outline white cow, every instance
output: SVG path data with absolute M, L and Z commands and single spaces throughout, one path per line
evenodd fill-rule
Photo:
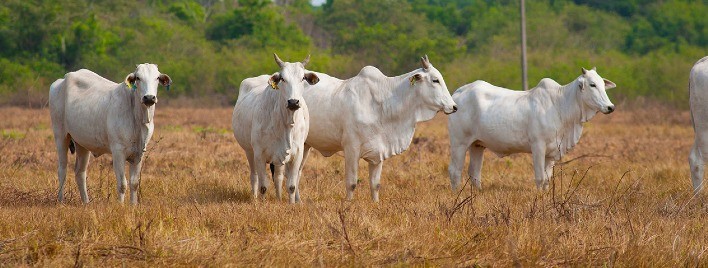
M 695 140 L 689 156 L 689 163 L 691 171 L 691 177 L 694 190 L 697 194 L 703 187 L 704 165 L 708 155 L 708 62 L 708 57 L 704 57 L 696 63 L 691 70 L 689 81 L 689 92 L 691 119 L 695 134 Z
M 145 63 L 137 66 L 135 71 L 127 76 L 124 82 L 118 84 L 106 79 L 91 71 L 84 69 L 66 74 L 64 78 L 56 80 L 50 87 L 49 104 L 54 135 L 59 161 L 58 173 L 59 181 L 58 200 L 62 203 L 67 163 L 67 149 L 76 154 L 75 177 L 82 201 L 87 204 L 89 200 L 86 184 L 86 171 L 91 153 L 96 157 L 107 153 L 113 156 L 113 167 L 116 175 L 118 196 L 120 203 L 124 201 L 127 184 L 125 176 L 125 161 L 130 162 L 130 174 L 131 204 L 137 204 L 137 191 L 139 184 L 143 156 L 154 129 L 153 115 L 157 101 L 157 85 L 169 86 L 172 82 L 169 76 L 158 71 L 157 65 Z
M 426 56 L 422 60 L 423 68 L 395 77 L 387 77 L 375 67 L 368 66 L 363 68 L 358 75 L 347 80 L 341 80 L 325 74 L 317 73 L 321 80 L 317 85 L 306 87 L 304 97 L 310 108 L 310 130 L 306 143 L 306 157 L 310 147 L 317 149 L 325 156 L 329 156 L 344 150 L 347 199 L 351 200 L 357 183 L 358 162 L 361 157 L 369 163 L 369 176 L 372 199 L 377 202 L 379 198 L 380 178 L 383 160 L 406 151 L 414 135 L 416 123 L 432 119 L 439 110 L 449 114 L 455 112 L 457 108 L 450 95 L 440 72 L 432 66 Z
M 287 184 L 290 203 L 300 202 L 298 185 L 299 179 L 299 173 L 304 151 L 304 143 L 308 133 L 309 119 L 308 108 L 302 96 L 305 83 L 314 84 L 318 83 L 318 77 L 313 73 L 305 71 L 304 67 L 309 60 L 309 56 L 302 62 L 292 63 L 284 62 L 274 54 L 274 58 L 280 69 L 278 73 L 245 79 L 240 86 L 239 95 L 233 111 L 232 124 L 235 138 L 246 154 L 250 169 L 250 176 L 253 198 L 257 201 L 259 190 L 261 195 L 265 194 L 268 184 L 268 178 L 265 168 L 268 162 L 278 167 L 280 171 L 286 164 L 288 180 Z M 276 195 L 280 198 L 282 185 L 282 175 L 276 178 Z
M 553 172 L 554 163 L 577 144 L 582 132 L 582 124 L 588 121 L 599 111 L 605 114 L 613 112 L 615 108 L 606 93 L 606 89 L 617 87 L 614 83 L 599 76 L 595 68 L 588 71 L 583 68 L 580 76 L 568 85 L 562 86 L 553 80 L 544 77 L 535 88 L 528 91 L 515 91 L 495 86 L 483 81 L 477 81 L 461 87 L 453 94 L 453 98 L 460 106 L 459 112 L 449 117 L 448 123 L 451 159 L 449 167 L 451 186 L 453 190 L 458 189 L 466 153 L 470 152 L 469 176 L 473 185 L 481 189 L 481 169 L 485 147 L 501 157 L 515 153 L 532 153 L 536 186 L 540 189 L 547 189 Z

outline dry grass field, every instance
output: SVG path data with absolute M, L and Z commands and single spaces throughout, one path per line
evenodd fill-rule
M 415 139 L 408 151 L 385 162 L 382 177 L 381 203 L 371 203 L 365 161 L 360 170 L 361 183 L 353 202 L 344 201 L 343 156 L 326 157 L 312 153 L 300 184 L 303 203 L 295 205 L 276 199 L 271 188 L 265 201 L 251 202 L 246 158 L 230 131 L 231 108 L 205 109 L 157 107 L 156 128 L 143 171 L 139 206 L 121 205 L 116 202 L 116 183 L 109 155 L 92 158 L 88 173 L 90 204 L 81 205 L 71 170 L 67 180 L 67 203 L 56 203 L 56 155 L 47 109 L 0 108 L 0 266 L 174 266 L 375 266 L 386 265 L 447 266 L 615 266 L 641 266 L 664 267 L 708 265 L 708 199 L 705 193 L 693 197 L 686 158 L 694 137 L 687 112 L 654 108 L 626 111 L 619 104 L 617 113 L 598 116 L 586 125 L 582 141 L 556 170 L 551 191 L 538 192 L 533 182 L 530 156 L 521 154 L 501 159 L 488 152 L 483 171 L 483 190 L 451 192 L 447 176 L 448 140 L 444 114 L 418 126 Z

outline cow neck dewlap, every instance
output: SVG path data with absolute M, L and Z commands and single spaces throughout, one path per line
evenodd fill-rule
M 412 140 L 415 130 L 415 126 L 417 122 L 429 120 L 435 115 L 436 111 L 427 111 L 426 105 L 415 103 L 416 95 L 410 85 L 409 77 L 420 70 L 418 70 L 396 77 L 385 77 L 379 85 L 373 89 L 374 99 L 381 104 L 381 127 L 386 129 L 381 133 L 392 133 L 389 135 L 382 135 L 383 142 L 381 155 L 383 159 L 402 153 L 408 149 Z
M 129 102 L 132 106 L 134 122 L 134 131 L 140 139 L 135 145 L 138 146 L 133 150 L 140 155 L 146 150 L 147 144 L 152 134 L 155 105 L 146 108 L 142 103 L 140 99 L 141 98 L 138 93 L 128 89 L 127 91 L 129 95 Z M 122 84 L 120 88 L 125 88 L 125 85 Z
M 153 122 L 154 117 L 155 105 L 148 107 L 142 104 L 141 98 L 140 94 L 136 91 L 131 93 L 133 96 L 131 103 L 135 106 L 133 107 L 136 119 L 143 124 L 149 124 Z
M 383 114 L 385 119 L 403 119 L 403 121 L 408 121 L 412 120 L 412 124 L 430 120 L 434 117 L 437 111 L 425 105 L 417 95 L 415 91 L 411 86 L 409 78 L 416 73 L 422 72 L 422 68 L 396 77 L 385 77 L 379 88 L 384 90 L 375 90 L 380 95 L 377 99 L 383 104 Z
M 292 132 L 295 120 L 294 119 L 298 111 L 293 112 L 288 110 L 286 106 L 286 101 L 282 97 L 279 92 L 268 92 L 270 101 L 266 102 L 266 105 L 270 105 L 273 109 L 264 109 L 269 113 L 261 115 L 261 122 L 265 122 L 270 136 L 281 145 L 273 148 L 282 149 L 285 156 L 284 160 L 286 163 L 291 152 L 292 144 Z M 274 152 L 273 156 L 280 155 L 281 152 Z
M 562 124 L 558 132 L 561 136 L 557 147 L 560 151 L 559 157 L 564 155 L 576 146 L 582 134 L 583 128 L 582 123 L 585 122 L 584 109 L 583 105 L 579 97 L 579 81 L 577 79 L 572 82 L 555 90 L 558 93 L 554 96 L 557 100 L 553 102 L 559 114 Z

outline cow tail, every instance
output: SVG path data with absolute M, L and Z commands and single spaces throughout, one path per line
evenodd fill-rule
M 271 163 L 270 165 L 270 169 L 273 180 L 274 179 L 276 178 L 274 176 L 275 168 L 274 164 Z
M 71 140 L 70 138 L 69 149 L 71 153 L 71 154 L 75 154 L 75 144 L 72 138 Z

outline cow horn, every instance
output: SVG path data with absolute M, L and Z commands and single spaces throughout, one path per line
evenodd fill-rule
M 429 69 L 430 65 L 430 63 L 428 59 L 428 57 L 426 54 L 425 56 L 421 58 L 421 63 L 424 69 Z
M 284 62 L 280 59 L 276 53 L 274 53 L 274 58 L 276 62 L 279 66 L 280 67 L 282 68 L 284 66 Z
M 586 74 L 588 70 L 583 67 L 581 67 L 583 75 L 584 74 Z
M 309 63 L 310 59 L 310 55 L 308 53 L 308 56 L 301 62 L 303 66 L 305 66 Z
M 595 71 L 596 71 L 596 67 L 593 67 L 592 70 Z

